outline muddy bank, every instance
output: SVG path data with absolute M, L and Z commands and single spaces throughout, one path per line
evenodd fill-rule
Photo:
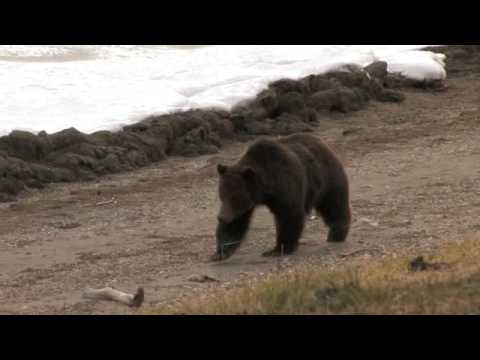
M 272 83 L 254 98 L 237 105 L 229 112 L 216 109 L 199 109 L 148 117 L 133 125 L 127 126 L 118 132 L 101 131 L 88 135 L 71 128 L 52 134 L 40 133 L 36 135 L 22 131 L 15 131 L 8 135 L 0 138 L 0 201 L 13 201 L 18 193 L 29 188 L 42 188 L 54 182 L 91 181 L 102 175 L 135 169 L 164 159 L 171 155 L 194 156 L 218 152 L 225 143 L 247 140 L 260 135 L 286 135 L 291 133 L 312 131 L 321 122 L 331 117 L 334 112 L 348 113 L 362 109 L 371 101 L 400 102 L 405 99 L 400 89 L 407 87 L 416 87 L 431 91 L 444 90 L 444 84 L 437 82 L 421 82 L 409 80 L 397 75 L 387 73 L 387 63 L 376 62 L 363 69 L 351 66 L 321 75 L 311 75 L 299 80 L 283 79 Z M 447 55 L 447 72 L 455 74 L 464 71 L 480 71 L 479 46 L 454 46 L 452 47 L 431 49 Z

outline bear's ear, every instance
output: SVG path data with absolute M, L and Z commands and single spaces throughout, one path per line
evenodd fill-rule
M 217 171 L 219 175 L 224 175 L 227 170 L 227 166 L 220 164 L 218 164 L 217 167 Z
M 243 178 L 250 183 L 254 183 L 256 177 L 256 173 L 255 172 L 252 168 L 248 167 L 242 171 Z

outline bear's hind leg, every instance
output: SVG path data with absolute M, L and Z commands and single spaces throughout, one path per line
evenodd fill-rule
M 337 198 L 336 201 L 328 201 L 328 199 L 324 200 L 322 204 L 316 207 L 316 210 L 323 219 L 326 225 L 329 227 L 329 231 L 327 241 L 330 242 L 344 242 L 349 234 L 351 219 L 350 207 L 348 199 L 343 199 L 345 201 L 338 201 L 343 200 Z
M 343 242 L 345 241 L 348 235 L 350 226 L 349 223 L 338 223 L 336 224 L 330 224 L 329 227 L 329 231 L 327 241 L 330 242 L 337 242 L 335 243 Z
M 303 231 L 305 220 L 305 213 L 295 215 L 281 216 L 274 214 L 275 218 L 276 232 L 276 244 L 273 249 L 265 252 L 262 255 L 266 257 L 289 255 L 293 253 L 297 250 L 299 244 L 299 240 Z

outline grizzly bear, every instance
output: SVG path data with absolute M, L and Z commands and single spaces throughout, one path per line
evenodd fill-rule
M 246 234 L 255 208 L 260 205 L 265 205 L 274 216 L 276 228 L 276 245 L 272 250 L 265 252 L 262 256 L 275 256 L 292 254 L 297 249 L 307 216 L 315 209 L 329 228 L 328 242 L 344 242 L 348 234 L 351 220 L 348 179 L 342 164 L 330 148 L 315 136 L 304 134 L 294 134 L 277 140 L 264 138 L 256 141 L 236 164 L 229 166 L 218 164 L 217 169 L 220 178 L 219 185 L 219 195 L 221 202 L 216 233 L 217 249 L 211 260 L 222 260 L 230 257 L 240 245 Z

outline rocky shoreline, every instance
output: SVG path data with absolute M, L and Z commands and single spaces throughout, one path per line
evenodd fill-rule
M 72 128 L 52 134 L 40 133 L 36 135 L 22 131 L 15 131 L 0 138 L 0 202 L 14 201 L 17 194 L 28 188 L 43 188 L 49 183 L 93 180 L 102 175 L 132 170 L 164 159 L 170 156 L 195 156 L 218 152 L 226 142 L 247 140 L 260 135 L 285 135 L 297 132 L 309 132 L 335 112 L 349 113 L 364 108 L 370 101 L 401 102 L 405 98 L 401 91 L 404 87 L 416 87 L 428 91 L 441 91 L 446 89 L 445 84 L 439 81 L 421 82 L 410 80 L 395 74 L 387 74 L 387 63 L 377 62 L 363 68 L 352 66 L 319 75 L 311 75 L 299 80 L 283 79 L 274 82 L 252 99 L 242 102 L 229 111 L 214 109 L 197 109 L 146 118 L 117 132 L 101 131 L 90 134 L 84 134 Z M 428 50 L 447 54 L 447 71 L 449 76 L 468 71 L 480 71 L 480 45 L 456 45 L 447 47 L 436 47 Z

